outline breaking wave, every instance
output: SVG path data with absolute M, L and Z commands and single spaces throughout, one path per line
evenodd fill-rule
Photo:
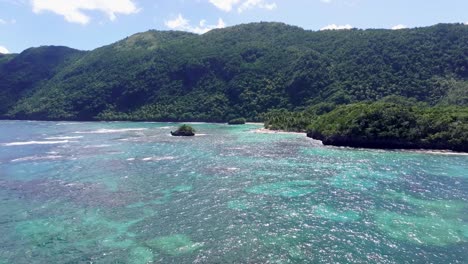
M 16 146 L 33 145 L 44 145 L 59 144 L 63 144 L 68 143 L 75 142 L 77 141 L 62 140 L 60 141 L 35 141 L 17 142 L 3 143 L 2 146 Z
M 136 128 L 132 129 L 101 129 L 90 131 L 79 131 L 73 133 L 75 134 L 104 134 L 119 133 L 130 132 L 141 131 L 148 130 L 145 128 Z

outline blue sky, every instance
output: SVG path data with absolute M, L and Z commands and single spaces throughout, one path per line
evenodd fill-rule
M 165 30 L 173 29 L 202 33 L 214 28 L 231 26 L 243 23 L 263 21 L 278 21 L 312 30 L 358 28 L 398 28 L 427 26 L 439 23 L 468 23 L 468 0 L 0 0 L 0 53 L 17 53 L 27 48 L 45 45 L 63 45 L 79 49 L 88 50 L 112 43 L 132 34 L 152 29 Z

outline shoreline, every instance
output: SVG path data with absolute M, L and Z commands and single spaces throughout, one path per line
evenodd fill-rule
M 146 121 L 140 120 L 142 121 L 122 120 L 36 120 L 30 119 L 32 120 L 20 119 L 0 119 L 0 122 L 6 122 L 10 121 L 17 122 L 32 122 L 65 123 L 120 123 L 118 122 L 125 123 L 139 123 L 156 124 L 160 123 L 179 124 L 218 124 L 223 125 L 223 124 L 227 125 L 227 122 L 213 122 L 205 121 L 207 122 L 199 121 Z M 263 126 L 265 124 L 261 122 L 246 122 L 245 125 L 259 125 Z
M 450 150 L 440 150 L 422 149 L 418 150 L 418 149 L 403 149 L 400 151 L 407 152 L 422 154 L 443 155 L 454 156 L 468 156 L 468 152 L 458 152 Z
M 422 142 L 417 139 L 412 141 L 398 138 L 398 139 L 393 138 L 389 139 L 381 138 L 374 138 L 368 139 L 355 136 L 345 136 L 337 135 L 325 136 L 318 132 L 308 132 L 307 137 L 322 141 L 324 145 L 339 147 L 345 147 L 363 149 L 395 150 L 418 151 L 422 151 L 441 154 L 450 153 L 456 154 L 457 153 L 464 153 L 468 154 L 468 150 L 464 145 L 460 146 L 452 146 L 446 142 L 432 142 L 428 143 Z
M 260 129 L 256 129 L 252 130 L 253 133 L 266 134 L 289 134 L 302 135 L 306 135 L 305 132 L 293 132 L 281 130 L 272 130 L 264 128 L 258 128 Z
M 259 125 L 264 126 L 264 123 L 260 122 L 247 122 L 244 124 L 249 125 Z
M 248 132 L 260 134 L 280 134 L 303 135 L 308 138 L 321 143 L 323 147 L 326 147 L 338 149 L 372 150 L 391 151 L 396 151 L 410 153 L 428 154 L 435 155 L 467 156 L 468 156 L 468 152 L 460 152 L 447 149 L 420 149 L 390 148 L 377 148 L 355 147 L 348 146 L 330 145 L 332 144 L 325 145 L 322 140 L 312 138 L 307 136 L 306 132 L 293 132 L 281 130 L 272 130 L 261 127 L 263 128 L 253 129 Z M 120 122 L 137 123 L 163 123 L 180 124 L 184 123 L 189 124 L 218 124 L 223 125 L 228 123 L 214 122 L 175 122 L 153 121 L 75 121 L 63 120 L 59 121 L 53 120 L 21 120 L 5 119 L 1 119 L 0 122 L 5 121 L 30 122 L 54 122 L 59 124 L 62 123 L 73 122 L 74 124 L 81 123 L 116 123 Z M 257 122 L 246 122 L 246 125 L 256 125 L 263 126 L 265 123 Z
M 468 152 L 460 152 L 448 149 L 419 149 L 389 148 L 377 148 L 355 147 L 347 146 L 329 145 L 325 145 L 322 140 L 312 138 L 307 136 L 305 132 L 290 132 L 282 130 L 272 130 L 264 128 L 260 128 L 250 131 L 254 133 L 265 134 L 287 134 L 302 135 L 306 135 L 307 138 L 315 141 L 320 142 L 323 147 L 338 149 L 362 150 L 390 151 L 394 151 L 410 153 L 423 154 L 439 155 L 456 156 L 468 156 Z
M 397 152 L 417 154 L 429 154 L 434 155 L 457 156 L 468 156 L 468 152 L 459 152 L 451 150 L 425 149 L 399 149 L 395 148 L 395 149 L 373 148 L 355 147 L 343 146 L 325 145 L 321 145 L 326 148 L 332 149 L 343 150 L 363 150 L 381 152 Z M 318 140 L 314 139 L 310 138 L 313 140 L 321 142 L 323 141 Z

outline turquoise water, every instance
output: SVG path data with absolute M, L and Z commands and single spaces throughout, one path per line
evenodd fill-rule
M 89 123 L 0 121 L 0 263 L 468 263 L 468 156 L 395 151 L 361 150 L 326 147 L 302 135 L 292 134 L 261 134 L 252 132 L 258 125 L 232 126 L 213 124 L 193 124 L 200 136 L 189 138 L 170 137 L 169 132 L 178 125 L 169 123 Z

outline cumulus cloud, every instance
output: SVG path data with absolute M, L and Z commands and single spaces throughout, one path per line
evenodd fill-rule
M 166 21 L 165 24 L 168 28 L 174 29 L 178 29 L 181 28 L 186 27 L 189 25 L 189 21 L 186 19 L 180 14 L 179 13 L 178 17 L 172 20 Z
M 332 0 L 320 0 L 321 2 L 326 3 L 331 3 Z
M 180 14 L 175 18 L 175 19 L 164 22 L 166 26 L 171 29 L 191 32 L 199 34 L 202 34 L 207 32 L 213 29 L 226 27 L 226 25 L 224 21 L 220 18 L 218 19 L 218 23 L 215 25 L 208 25 L 206 24 L 206 20 L 201 20 L 197 26 L 194 26 L 190 25 L 190 21 L 186 19 Z
M 45 11 L 49 11 L 55 13 L 64 17 L 66 21 L 85 25 L 89 23 L 91 18 L 83 12 L 86 11 L 98 11 L 107 15 L 111 21 L 116 19 L 117 14 L 122 14 L 126 15 L 136 13 L 140 10 L 134 5 L 134 0 L 70 0 L 66 1 L 48 0 L 32 0 L 33 11 L 36 13 L 40 13 Z
M 218 8 L 224 11 L 229 12 L 232 10 L 235 5 L 239 4 L 240 0 L 209 0 L 209 2 Z
M 259 8 L 268 10 L 272 10 L 277 8 L 277 4 L 275 3 L 269 3 L 263 0 L 248 0 L 244 2 L 238 7 L 238 12 L 241 13 L 246 10 L 255 8 Z
M 8 54 L 9 53 L 8 49 L 4 48 L 6 47 L 0 46 L 0 54 Z
M 402 24 L 399 24 L 394 26 L 390 29 L 395 30 L 399 30 L 408 28 L 407 26 Z
M 259 8 L 268 10 L 272 10 L 277 8 L 277 4 L 274 2 L 268 2 L 265 0 L 209 0 L 209 2 L 218 8 L 226 12 L 228 12 L 232 11 L 236 6 L 238 12 L 241 13 L 246 10 L 255 8 Z
M 340 25 L 333 24 L 329 25 L 328 25 L 320 29 L 320 30 L 324 31 L 322 30 L 348 30 L 353 28 L 352 26 L 348 24 L 344 25 Z

